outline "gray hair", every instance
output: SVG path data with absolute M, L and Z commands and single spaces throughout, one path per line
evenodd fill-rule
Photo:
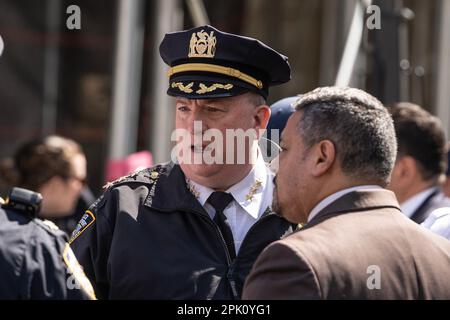
M 297 111 L 302 111 L 302 117 L 297 126 L 300 134 L 308 148 L 323 140 L 330 140 L 335 146 L 337 159 L 339 160 L 343 173 L 351 177 L 375 180 L 384 186 L 389 182 L 391 173 L 395 162 L 397 150 L 396 137 L 392 119 L 389 113 L 380 101 L 364 91 L 355 88 L 321 87 L 301 96 L 293 105 Z

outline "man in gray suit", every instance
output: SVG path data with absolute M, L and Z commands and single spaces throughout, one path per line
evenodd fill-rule
M 295 102 L 296 111 L 290 119 L 282 135 L 280 162 L 274 200 L 274 209 L 290 221 L 297 223 L 307 223 L 299 231 L 268 246 L 260 255 L 246 281 L 243 294 L 243 299 L 450 299 L 450 241 L 436 235 L 413 222 L 402 214 L 393 192 L 383 189 L 388 184 L 396 156 L 396 139 L 392 120 L 388 112 L 378 100 L 360 89 L 328 87 L 317 89 L 301 97 Z

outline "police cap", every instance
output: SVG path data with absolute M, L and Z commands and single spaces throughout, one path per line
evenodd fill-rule
M 251 90 L 267 98 L 270 86 L 284 83 L 290 80 L 291 74 L 288 58 L 261 42 L 255 39 L 223 32 L 208 25 L 182 31 L 166 34 L 159 48 L 162 59 L 171 68 L 168 70 L 169 86 L 167 93 L 172 96 L 179 96 L 191 99 L 216 98 L 234 96 Z
M 280 136 L 285 127 L 289 118 L 295 110 L 292 104 L 299 99 L 298 95 L 293 97 L 290 97 L 282 99 L 276 102 L 270 106 L 271 111 L 271 115 L 266 129 L 267 131 L 267 135 L 268 139 L 272 139 L 270 134 L 272 129 L 278 129 Z

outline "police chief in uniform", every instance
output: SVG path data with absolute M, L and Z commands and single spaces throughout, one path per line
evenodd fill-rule
M 93 289 L 76 259 L 67 241 L 67 235 L 51 222 L 36 218 L 42 198 L 40 194 L 24 189 L 14 188 L 5 202 L 0 198 L 1 205 L 0 214 L 0 300 L 47 299 L 96 299 Z
M 140 171 L 111 183 L 103 195 L 86 213 L 72 235 L 71 244 L 88 277 L 92 281 L 98 298 L 123 299 L 239 299 L 245 279 L 259 253 L 270 243 L 293 231 L 293 224 L 271 211 L 273 176 L 267 167 L 257 144 L 259 134 L 245 149 L 250 154 L 244 163 L 222 164 L 191 163 L 187 161 L 171 162 Z M 269 86 L 290 81 L 290 67 L 286 57 L 257 40 L 222 32 L 208 25 L 188 30 L 166 34 L 160 46 L 160 53 L 165 63 L 169 65 L 169 85 L 168 94 L 176 98 L 176 129 L 188 131 L 190 137 L 196 136 L 194 121 L 201 121 L 201 130 L 216 129 L 225 134 L 226 129 L 265 129 L 270 115 L 270 110 L 265 101 Z M 207 149 L 205 142 L 188 144 L 184 156 L 204 155 Z

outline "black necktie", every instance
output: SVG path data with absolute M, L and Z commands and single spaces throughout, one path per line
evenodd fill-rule
M 218 226 L 222 234 L 227 245 L 230 256 L 232 260 L 236 257 L 234 241 L 233 236 L 230 225 L 223 211 L 233 199 L 233 197 L 231 194 L 223 192 L 214 192 L 209 196 L 208 201 L 214 208 L 216 213 L 213 220 Z

